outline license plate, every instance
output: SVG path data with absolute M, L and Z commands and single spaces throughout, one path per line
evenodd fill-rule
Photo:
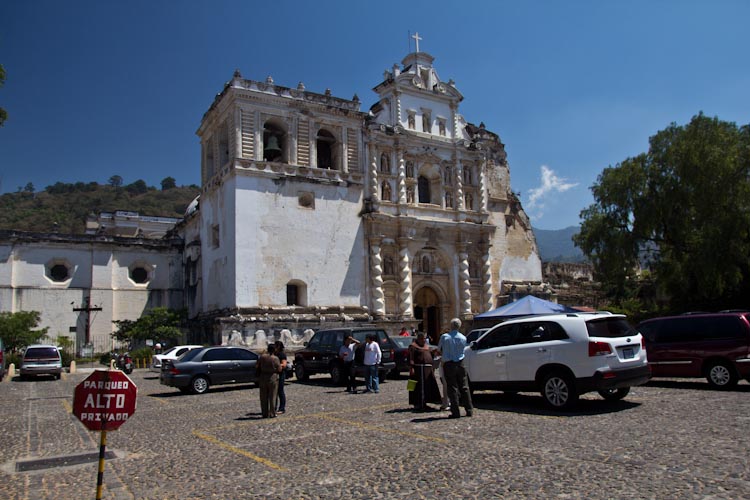
M 623 355 L 624 359 L 629 359 L 634 358 L 634 349 L 632 348 L 624 348 L 623 351 Z

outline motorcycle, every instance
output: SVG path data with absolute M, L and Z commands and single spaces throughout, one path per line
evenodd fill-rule
M 122 353 L 117 353 L 113 352 L 111 356 L 115 367 L 120 370 L 127 374 L 131 374 L 134 368 L 134 364 L 132 358 L 128 352 Z

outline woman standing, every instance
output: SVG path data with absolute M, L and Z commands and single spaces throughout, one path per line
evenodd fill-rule
M 425 334 L 419 333 L 415 341 L 409 348 L 410 370 L 410 379 L 418 381 L 413 391 L 409 391 L 409 402 L 419 411 L 432 409 L 426 404 L 429 403 L 441 404 L 441 397 L 434 372 L 432 355 L 430 346 L 426 345 Z

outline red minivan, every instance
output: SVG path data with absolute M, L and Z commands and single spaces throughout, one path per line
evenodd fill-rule
M 705 377 L 711 386 L 718 389 L 726 389 L 735 387 L 741 377 L 750 381 L 750 311 L 741 312 L 694 313 L 677 316 L 654 318 L 641 322 L 637 328 L 645 339 L 647 354 L 653 377 Z

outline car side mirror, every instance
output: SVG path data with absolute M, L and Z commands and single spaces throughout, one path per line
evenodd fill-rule
M 474 351 L 478 350 L 479 349 L 478 345 L 476 341 L 472 341 L 470 344 L 470 349 Z
M 308 342 L 306 340 L 304 343 L 303 341 L 303 346 L 306 347 L 308 346 Z

